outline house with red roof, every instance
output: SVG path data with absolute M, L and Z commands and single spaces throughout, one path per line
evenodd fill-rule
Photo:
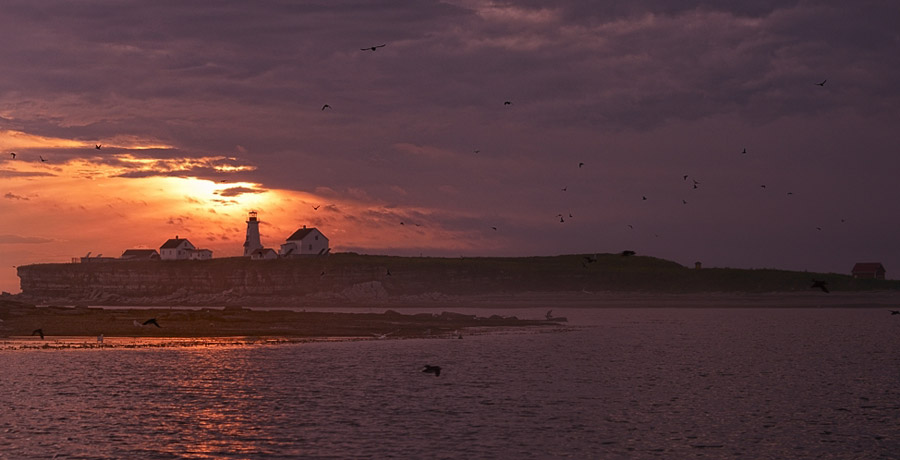
M 881 263 L 874 262 L 870 263 L 856 263 L 853 268 L 851 273 L 853 278 L 862 279 L 885 279 L 885 275 L 886 271 Z

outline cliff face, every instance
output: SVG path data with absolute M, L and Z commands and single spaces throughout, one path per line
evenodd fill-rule
M 650 264 L 660 273 L 686 270 L 675 263 L 649 258 L 623 258 L 611 255 L 606 270 L 591 270 L 595 264 L 588 265 L 583 256 L 534 257 L 528 258 L 411 258 L 346 254 L 336 254 L 322 257 L 254 261 L 244 258 L 233 258 L 198 261 L 119 261 L 77 264 L 39 264 L 17 267 L 24 297 L 94 301 L 103 296 L 116 296 L 118 301 L 129 298 L 177 297 L 221 295 L 244 296 L 318 296 L 334 294 L 356 297 L 415 295 L 434 293 L 457 295 L 503 292 L 580 290 L 614 283 L 629 285 L 628 280 L 641 280 L 638 273 L 628 273 L 628 266 L 640 271 Z
M 899 281 L 856 280 L 844 275 L 781 271 L 777 270 L 688 269 L 673 262 L 649 257 L 604 254 L 593 256 L 572 255 L 549 257 L 503 258 L 415 258 L 335 254 L 323 257 L 253 261 L 242 257 L 196 261 L 120 261 L 78 264 L 40 264 L 17 267 L 24 297 L 35 299 L 65 299 L 71 302 L 88 302 L 98 304 L 156 304 L 177 302 L 187 304 L 227 304 L 249 298 L 311 298 L 374 299 L 397 296 L 494 294 L 498 293 L 580 291 L 702 292 L 717 291 L 760 292 L 809 290 L 811 277 L 828 280 L 830 289 L 847 290 L 900 289 Z

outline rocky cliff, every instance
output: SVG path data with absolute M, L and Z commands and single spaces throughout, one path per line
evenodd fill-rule
M 797 291 L 809 290 L 811 277 L 828 280 L 832 289 L 845 290 L 900 289 L 899 281 L 855 280 L 848 276 L 776 270 L 688 269 L 676 263 L 651 257 L 625 257 L 615 254 L 509 258 L 415 258 L 345 254 L 335 254 L 323 257 L 255 261 L 244 258 L 230 258 L 199 261 L 117 261 L 79 264 L 37 264 L 18 267 L 23 297 L 40 302 L 53 300 L 97 304 L 240 304 L 254 298 L 372 300 L 411 296 L 434 298 L 447 295 L 456 296 L 528 292 L 603 291 L 678 292 L 739 291 L 744 292 Z

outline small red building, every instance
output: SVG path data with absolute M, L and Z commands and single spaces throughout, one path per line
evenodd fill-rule
M 885 279 L 885 270 L 882 264 L 876 262 L 874 263 L 856 263 L 853 268 L 851 273 L 853 278 L 866 279 Z

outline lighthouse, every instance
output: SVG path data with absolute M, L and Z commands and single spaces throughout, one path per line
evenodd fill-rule
M 246 257 L 250 256 L 255 251 L 263 248 L 260 239 L 259 226 L 259 222 L 256 211 L 250 211 L 247 223 L 246 239 L 243 245 L 244 249 L 243 255 Z

